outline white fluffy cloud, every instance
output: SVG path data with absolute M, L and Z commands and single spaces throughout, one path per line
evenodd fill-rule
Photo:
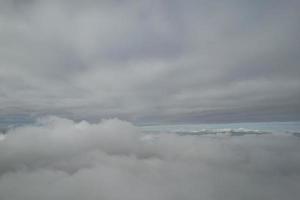
M 150 199 L 167 200 L 195 199 L 216 200 L 265 199 L 280 200 L 284 199 L 293 200 L 299 199 L 300 195 L 300 152 L 299 138 L 292 135 L 269 134 L 234 136 L 205 135 L 201 136 L 169 134 L 147 134 L 129 123 L 116 119 L 104 120 L 96 124 L 91 124 L 85 121 L 79 122 L 56 117 L 49 117 L 39 120 L 33 125 L 10 129 L 0 141 L 0 200 L 66 200 L 95 199 L 111 200 L 115 199 L 146 200 Z

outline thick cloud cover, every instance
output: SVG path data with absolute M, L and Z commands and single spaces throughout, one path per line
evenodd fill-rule
M 300 107 L 299 26 L 300 13 L 298 0 L 275 1 L 263 0 L 259 1 L 229 0 L 222 1 L 214 0 L 146 0 L 102 1 L 88 0 L 84 1 L 56 0 L 0 0 L 0 120 L 27 121 L 40 115 L 51 114 L 77 119 L 93 120 L 105 117 L 116 117 L 136 122 L 194 122 L 299 120 Z
M 105 120 L 94 125 L 84 121 L 76 123 L 71 120 L 54 117 L 48 117 L 40 120 L 34 125 L 11 129 L 0 140 L 0 200 L 80 200 L 84 199 L 93 200 L 115 200 L 120 199 L 129 200 L 180 200 L 184 199 L 225 200 L 255 199 L 272 200 L 297 200 L 300 196 L 300 139 L 292 135 L 284 134 L 270 134 L 234 136 L 224 135 L 204 135 L 200 136 L 171 134 L 149 134 L 140 130 L 129 123 L 115 119 Z

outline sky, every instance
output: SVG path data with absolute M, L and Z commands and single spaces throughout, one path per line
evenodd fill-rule
M 202 123 L 280 121 L 300 121 L 300 23 L 299 0 L 278 1 L 274 0 L 227 0 L 223 1 L 213 0 L 101 0 L 72 1 L 66 0 L 0 0 L 0 120 L 2 124 L 26 122 L 44 115 L 54 115 L 76 120 L 98 121 L 103 118 L 117 117 L 138 124 L 161 123 Z

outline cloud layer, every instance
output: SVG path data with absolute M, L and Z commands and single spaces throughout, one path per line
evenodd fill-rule
M 53 114 L 70 118 L 94 120 L 103 117 L 117 117 L 140 123 L 147 122 L 197 122 L 299 120 L 300 97 L 299 88 L 300 84 L 299 77 L 299 0 L 279 1 L 208 1 L 204 0 L 170 1 L 153 0 L 101 1 L 88 0 L 84 1 L 53 0 L 49 1 L 21 0 L 1 0 L 0 5 L 0 119 L 22 120 L 46 114 Z
M 300 153 L 299 137 L 285 134 L 271 134 L 234 136 L 224 135 L 203 135 L 149 134 L 143 132 L 129 123 L 117 119 L 105 120 L 94 125 L 84 121 L 76 123 L 71 120 L 54 117 L 48 117 L 39 120 L 35 125 L 16 128 L 9 130 L 5 136 L 0 138 L 0 200 L 66 200 L 95 199 L 111 200 L 115 199 L 146 200 L 150 199 L 165 200 L 198 199 L 213 200 L 232 200 L 249 199 L 280 200 L 284 199 L 295 200 L 300 198 Z

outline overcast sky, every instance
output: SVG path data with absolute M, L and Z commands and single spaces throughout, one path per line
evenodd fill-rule
M 49 1 L 19 0 L 0 0 L 0 121 L 12 122 L 25 120 L 44 115 L 54 115 L 76 119 L 97 120 L 101 118 L 116 117 L 138 123 L 186 123 L 209 122 L 272 121 L 300 120 L 300 4 L 298 0 L 273 1 L 267 0 L 222 0 L 134 0 L 130 1 L 122 0 L 87 0 L 83 1 L 53 0 Z

